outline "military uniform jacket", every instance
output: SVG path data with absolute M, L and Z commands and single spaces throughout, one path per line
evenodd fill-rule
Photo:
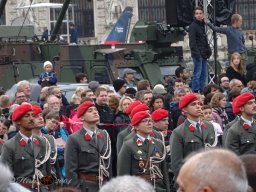
M 190 153 L 198 150 L 204 148 L 204 147 L 206 143 L 213 144 L 215 140 L 215 133 L 213 125 L 209 122 L 205 121 L 203 121 L 205 128 L 204 129 L 201 125 L 201 134 L 200 131 L 196 129 L 192 132 L 189 127 L 191 125 L 189 121 L 187 119 L 184 123 L 179 126 L 173 131 L 170 139 L 171 155 L 171 168 L 176 179 L 183 160 Z
M 97 129 L 97 144 L 91 137 L 89 141 L 85 136 L 87 132 L 83 127 L 79 131 L 69 136 L 67 142 L 64 156 L 65 160 L 65 167 L 67 175 L 67 179 L 70 181 L 70 185 L 79 189 L 85 190 L 87 187 L 89 191 L 98 191 L 99 188 L 98 183 L 95 182 L 91 188 L 84 180 L 80 180 L 77 173 L 81 173 L 89 175 L 93 175 L 98 176 L 99 174 L 99 160 L 100 154 L 102 155 L 106 152 L 107 148 L 107 132 L 103 131 L 104 130 Z M 98 135 L 100 133 L 101 137 L 100 139 Z M 109 151 L 110 145 L 108 149 Z
M 246 154 L 251 153 L 255 153 L 256 151 L 256 127 L 255 125 L 251 126 L 246 126 L 244 125 L 244 121 L 240 118 L 237 122 L 233 124 L 229 130 L 228 129 L 225 145 L 225 147 L 231 150 L 237 154 L 238 155 Z
M 150 168 L 150 164 L 149 157 L 162 157 L 164 152 L 164 147 L 162 143 L 158 140 L 151 137 L 151 141 L 149 141 L 148 147 L 144 142 L 140 143 L 142 144 L 138 143 L 139 136 L 138 138 L 137 134 L 133 134 L 131 138 L 125 141 L 124 142 L 120 152 L 118 155 L 117 168 L 117 175 L 130 175 L 137 176 L 150 175 L 149 168 Z M 156 164 L 155 165 L 160 168 L 162 175 L 163 173 L 163 180 L 161 179 L 156 179 L 156 191 L 158 192 L 163 191 L 170 191 L 168 171 L 165 159 L 160 163 Z
M 21 145 L 21 141 L 22 137 L 19 132 L 18 134 L 17 132 L 16 136 L 9 140 L 5 142 L 3 146 L 1 158 L 2 162 L 8 165 L 13 173 L 15 178 L 17 182 L 29 182 L 28 180 L 32 180 L 32 178 L 35 172 L 35 159 L 37 159 L 41 161 L 44 159 L 46 150 L 45 142 L 38 137 L 33 136 L 33 138 L 37 138 L 38 142 L 37 144 L 33 143 L 33 149 L 29 148 L 27 143 L 25 146 Z M 49 160 L 44 164 L 39 167 L 39 169 L 45 177 L 46 176 L 51 174 L 50 164 Z

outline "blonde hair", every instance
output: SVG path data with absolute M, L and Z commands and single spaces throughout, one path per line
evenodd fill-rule
M 226 96 L 222 93 L 215 93 L 212 98 L 210 102 L 210 106 L 213 108 L 218 107 L 220 107 L 220 100 L 224 98 Z
M 124 110 L 122 106 L 125 99 L 126 100 L 127 99 L 128 101 L 129 99 L 132 104 L 133 100 L 131 97 L 125 96 L 121 98 L 119 102 L 118 110 L 123 112 L 123 110 Z
M 237 21 L 242 20 L 242 16 L 238 14 L 233 14 L 231 18 L 231 24 L 232 24 Z
M 71 103 L 75 103 L 76 99 L 77 101 L 78 99 L 81 104 L 81 97 L 79 95 L 75 94 L 73 94 L 71 98 L 70 104 Z
M 234 52 L 231 56 L 231 64 L 233 64 L 233 59 L 234 61 L 235 56 L 238 56 L 240 60 L 240 62 L 238 66 L 238 71 L 242 76 L 244 73 L 244 65 L 241 59 L 242 59 L 241 55 L 237 52 Z
M 86 89 L 85 88 L 80 86 L 78 86 L 75 91 L 75 94 L 80 97 L 81 97 L 82 92 Z

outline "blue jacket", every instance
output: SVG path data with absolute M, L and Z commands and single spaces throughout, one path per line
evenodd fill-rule
M 49 78 L 49 81 L 48 82 L 52 85 L 56 85 L 57 81 L 57 77 L 55 72 L 50 72 L 48 73 L 45 72 L 41 73 L 39 77 L 38 84 L 41 85 L 43 81 L 45 81 L 46 78 Z

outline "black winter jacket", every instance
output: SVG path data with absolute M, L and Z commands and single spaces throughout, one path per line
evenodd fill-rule
M 212 52 L 208 42 L 207 35 L 205 31 L 205 22 L 203 21 L 201 22 L 197 20 L 194 20 L 189 27 L 189 44 L 191 51 L 191 56 L 194 58 L 208 58 L 211 56 Z

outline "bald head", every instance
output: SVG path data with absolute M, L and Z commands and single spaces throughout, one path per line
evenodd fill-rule
M 195 155 L 188 159 L 182 167 L 178 176 L 177 181 L 178 184 L 181 189 L 187 192 L 197 192 L 201 191 L 208 192 L 246 192 L 248 187 L 246 174 L 245 169 L 241 161 L 238 156 L 231 152 L 226 150 L 220 149 L 211 150 L 202 152 Z
M 236 79 L 232 79 L 229 84 L 230 90 L 234 89 L 235 88 L 240 90 L 241 91 L 242 90 L 244 86 L 242 82 L 240 80 Z

